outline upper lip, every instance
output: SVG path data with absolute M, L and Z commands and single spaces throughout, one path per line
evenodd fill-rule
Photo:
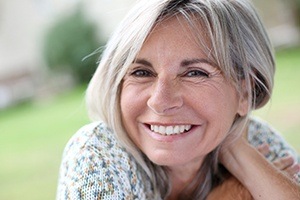
M 142 123 L 149 126 L 153 125 L 156 126 L 177 126 L 188 125 L 192 125 L 193 126 L 198 124 L 190 123 L 187 122 L 187 123 L 182 122 L 178 123 L 173 123 L 175 122 L 170 123 L 154 122 L 149 122 L 145 123 Z
M 167 123 L 163 122 L 144 122 L 146 123 L 142 123 L 148 125 L 165 126 L 169 126 L 184 125 L 197 125 L 192 123 L 186 122 L 188 123 L 182 122 L 177 122 L 179 123 L 173 122 L 169 123 L 165 122 Z

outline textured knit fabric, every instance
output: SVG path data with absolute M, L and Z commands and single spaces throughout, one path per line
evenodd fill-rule
M 77 200 L 81 199 L 90 200 L 98 199 L 113 200 L 128 200 L 135 199 L 139 200 L 146 199 L 156 199 L 153 195 L 153 191 L 150 180 L 145 173 L 136 162 L 133 157 L 128 154 L 117 142 L 109 128 L 102 123 L 93 123 L 83 127 L 71 138 L 66 147 L 64 153 L 60 173 L 60 177 L 57 196 L 57 199 L 64 199 Z
M 247 138 L 249 142 L 252 146 L 257 147 L 264 143 L 268 144 L 270 148 L 270 153 L 265 157 L 270 161 L 274 161 L 279 158 L 281 158 L 288 155 L 292 155 L 294 158 L 294 160 L 298 160 L 298 156 L 294 149 L 289 146 L 289 145 L 276 130 L 271 127 L 265 122 L 257 118 L 253 118 L 250 121 L 248 132 L 248 138 Z
M 137 163 L 131 155 L 127 153 L 125 149 L 120 146 L 116 140 L 111 130 L 104 123 L 98 122 L 83 126 L 70 140 L 66 146 L 60 170 L 60 175 L 57 194 L 57 200 L 64 200 L 68 199 L 75 200 L 83 199 L 88 200 L 100 199 L 109 200 L 148 200 L 162 199 L 160 197 L 154 196 L 153 185 L 144 171 Z M 251 119 L 249 126 L 248 139 L 249 143 L 256 147 L 265 142 L 270 145 L 271 152 L 267 157 L 268 160 L 272 161 L 287 154 L 293 155 L 296 159 L 297 155 L 293 149 L 282 139 L 283 138 L 267 124 L 256 119 Z M 299 173 L 297 177 L 300 183 Z

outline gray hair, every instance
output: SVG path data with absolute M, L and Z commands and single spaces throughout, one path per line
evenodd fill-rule
M 273 86 L 275 67 L 272 47 L 263 25 L 253 5 L 247 0 L 140 0 L 128 14 L 109 40 L 104 51 L 99 65 L 88 87 L 86 98 L 89 112 L 92 119 L 104 121 L 113 131 L 119 141 L 136 159 L 152 180 L 156 193 L 165 197 L 171 191 L 166 169 L 151 163 L 139 150 L 130 139 L 124 129 L 122 124 L 120 108 L 120 97 L 122 80 L 128 68 L 136 57 L 148 35 L 155 26 L 167 18 L 181 15 L 188 22 L 199 44 L 205 51 L 213 63 L 220 68 L 225 77 L 235 85 L 238 92 L 248 98 L 249 108 L 249 113 L 254 109 L 259 108 L 266 104 L 270 98 Z M 213 186 L 217 167 L 217 149 L 208 155 L 199 173 L 191 187 L 193 191 L 191 198 L 196 199 L 204 199 Z M 232 130 L 248 119 L 248 115 L 244 117 L 237 117 L 233 126 Z M 205 28 L 205 39 L 198 35 L 199 25 Z

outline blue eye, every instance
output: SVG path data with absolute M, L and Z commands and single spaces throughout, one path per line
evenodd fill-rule
M 209 77 L 209 74 L 203 71 L 199 70 L 192 70 L 186 73 L 186 76 L 191 77 Z
M 146 70 L 138 69 L 140 70 L 136 70 L 131 73 L 131 75 L 138 77 L 149 77 L 154 75 L 150 72 Z

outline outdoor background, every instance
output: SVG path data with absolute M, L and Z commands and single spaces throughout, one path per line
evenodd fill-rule
M 59 167 L 64 146 L 68 140 L 80 127 L 89 122 L 85 108 L 84 95 L 87 83 L 97 65 L 97 61 L 101 54 L 101 48 L 105 43 L 112 31 L 136 0 L 25 0 L 0 0 L 0 200 L 50 200 L 55 198 Z M 299 32 L 300 12 L 300 0 L 255 0 L 255 4 L 258 8 L 276 50 L 277 66 L 274 95 L 271 102 L 264 108 L 254 113 L 272 124 L 300 154 L 300 36 Z

